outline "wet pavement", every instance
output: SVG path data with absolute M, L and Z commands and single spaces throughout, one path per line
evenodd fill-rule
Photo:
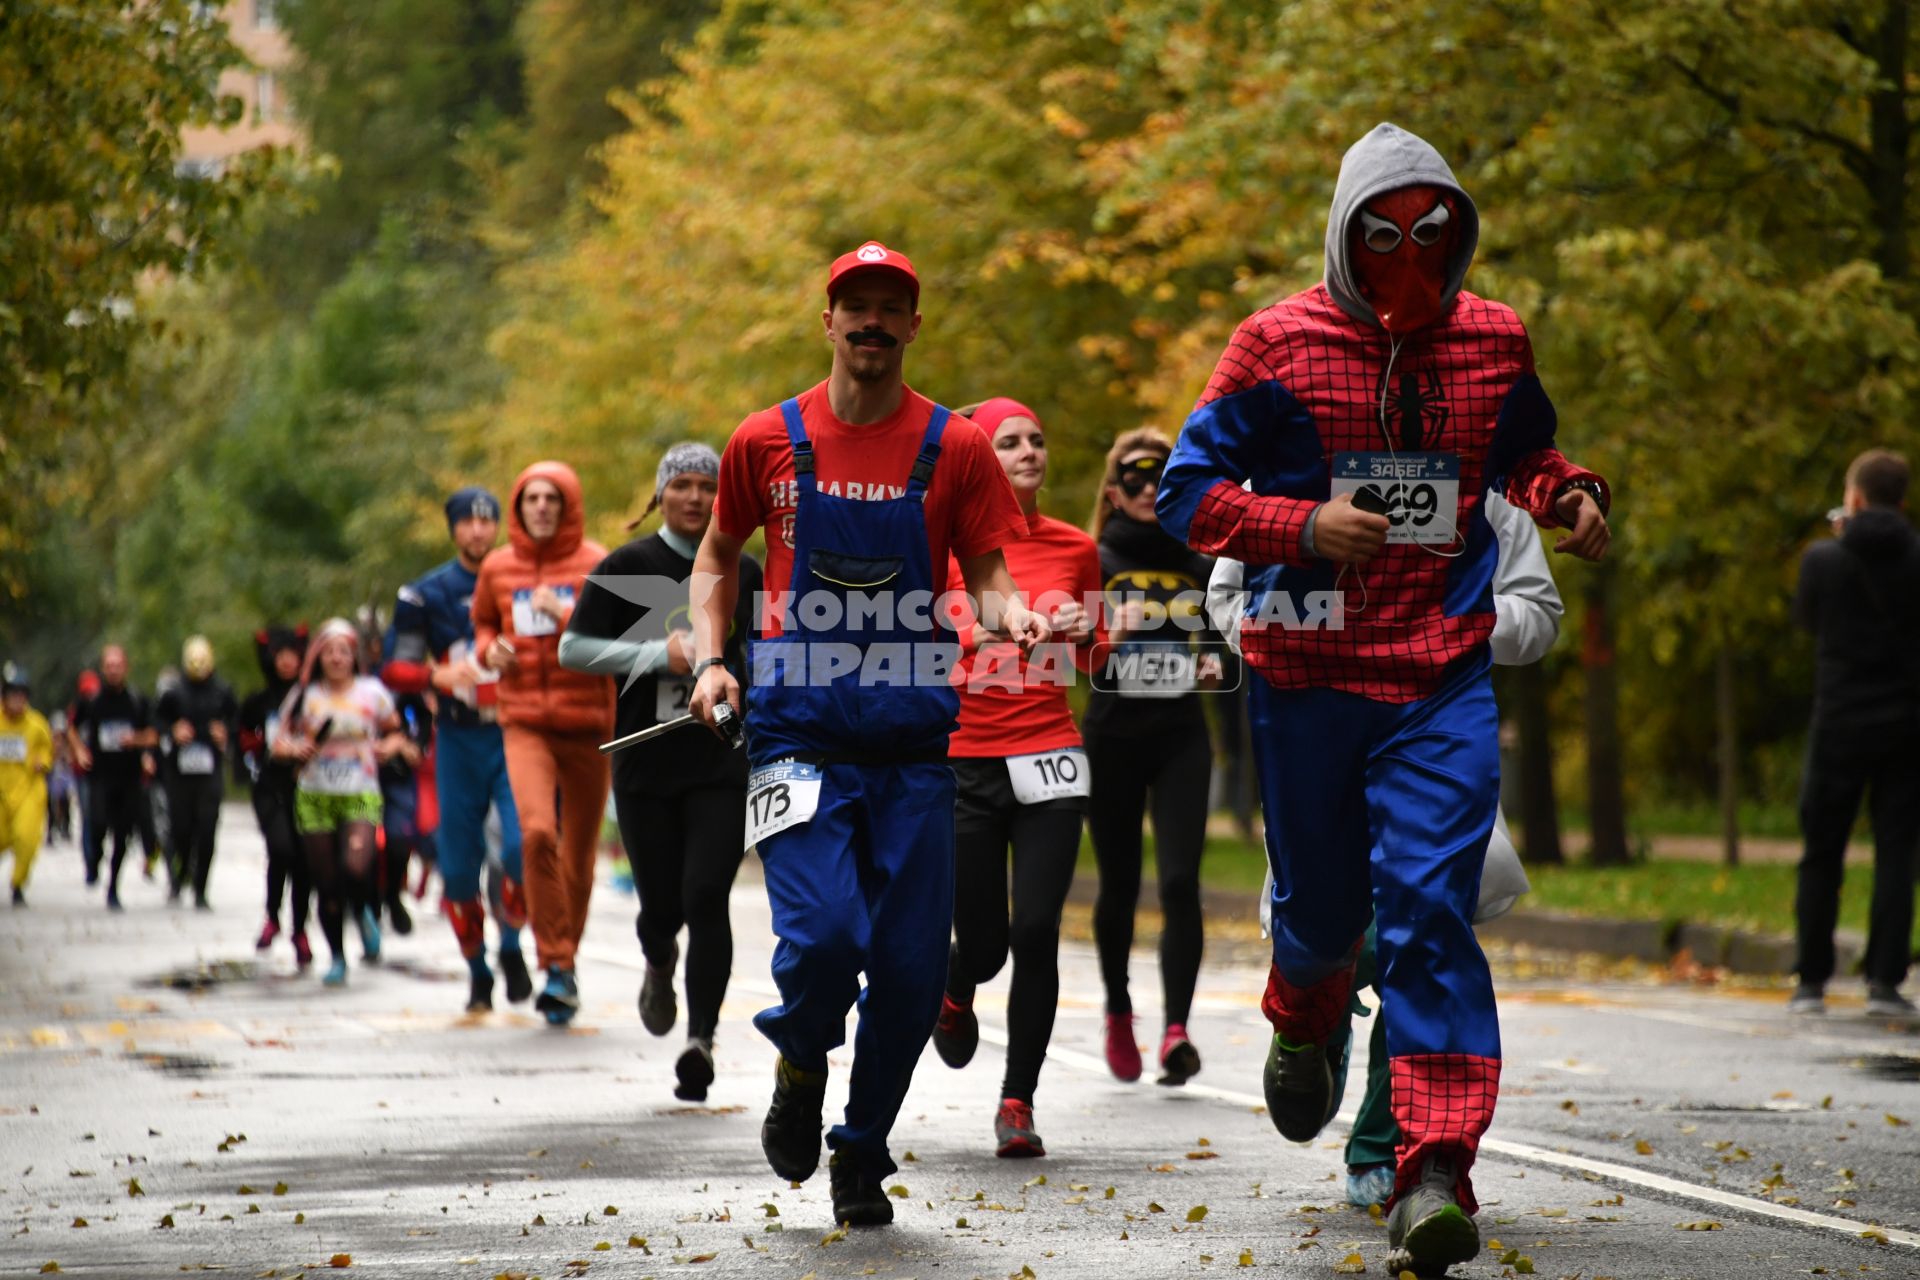
M 1213 940 L 1190 1030 L 1207 1063 L 1184 1089 L 1114 1082 L 1100 1061 L 1100 991 L 1091 948 L 1065 944 L 1061 1016 L 1035 1109 L 1051 1155 L 1040 1161 L 996 1161 L 990 1146 L 1006 978 L 981 991 L 984 1043 L 972 1067 L 954 1073 L 928 1052 L 896 1132 L 896 1226 L 844 1236 L 832 1228 L 824 1173 L 795 1189 L 768 1172 L 757 1141 L 774 1055 L 746 1020 L 771 1000 L 765 903 L 749 874 L 735 891 L 736 976 L 722 1020 L 717 1081 L 707 1105 L 684 1105 L 670 1094 L 679 1038 L 647 1036 L 634 1013 L 640 970 L 630 899 L 601 883 L 580 963 L 583 1015 L 570 1031 L 552 1031 L 524 1006 L 465 1016 L 465 975 L 445 924 L 422 905 L 413 937 L 389 939 L 382 965 L 357 965 L 340 992 L 296 972 L 286 942 L 256 957 L 262 856 L 249 811 L 227 807 L 210 914 L 174 909 L 133 871 L 117 917 L 82 887 L 77 852 L 58 845 L 42 855 L 28 910 L 0 914 L 0 1275 L 170 1276 L 207 1270 L 276 1277 L 364 1272 L 376 1276 L 1058 1277 L 1384 1274 L 1385 1227 L 1344 1203 L 1339 1133 L 1302 1148 L 1280 1140 L 1260 1108 L 1259 945 L 1244 938 Z M 1856 998 L 1819 1021 L 1789 1021 L 1782 989 L 1706 987 L 1632 967 L 1507 954 L 1500 965 L 1506 1057 L 1500 1111 L 1477 1170 L 1487 1251 L 1455 1276 L 1674 1277 L 1920 1273 L 1920 1031 L 1867 1021 Z M 1142 1043 L 1158 1041 L 1156 965 L 1146 950 L 1133 965 Z

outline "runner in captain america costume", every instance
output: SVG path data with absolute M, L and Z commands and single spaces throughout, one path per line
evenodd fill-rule
M 522 952 L 520 934 L 527 921 L 518 816 L 508 784 L 502 733 L 495 708 L 496 676 L 475 664 L 470 606 L 479 565 L 496 540 L 501 507 L 497 498 L 484 488 L 470 485 L 451 494 L 445 508 L 457 556 L 400 590 L 383 650 L 389 658 L 380 672 L 383 682 L 397 693 L 425 693 L 430 687 L 436 694 L 434 769 L 440 822 L 437 844 L 444 891 L 443 906 L 470 971 L 469 1013 L 491 1010 L 495 977 L 485 958 L 485 918 L 481 882 L 487 855 L 485 829 L 490 805 L 501 823 L 501 860 L 504 878 L 497 911 L 498 953 L 509 1002 L 520 1003 L 531 995 L 531 977 Z
M 1264 1080 L 1271 1116 L 1284 1137 L 1306 1142 L 1324 1128 L 1336 1105 L 1325 1044 L 1347 1009 L 1358 942 L 1376 918 L 1399 1146 L 1387 1269 L 1434 1274 L 1479 1252 L 1470 1167 L 1497 1098 L 1501 1054 L 1491 974 L 1470 926 L 1497 799 L 1497 717 L 1489 677 L 1496 542 L 1481 505 L 1490 484 L 1543 525 L 1571 530 L 1555 550 L 1597 561 L 1608 547 L 1606 483 L 1554 450 L 1555 414 L 1535 374 L 1529 338 L 1512 310 L 1461 289 L 1478 238 L 1477 210 L 1436 150 L 1410 133 L 1382 123 L 1345 155 L 1327 227 L 1325 281 L 1253 315 L 1240 325 L 1181 435 L 1160 486 L 1157 510 L 1165 527 L 1200 552 L 1247 561 L 1251 594 L 1242 636 L 1246 659 L 1261 676 L 1249 692 L 1274 888 L 1273 962 L 1262 1007 L 1276 1031 Z M 1310 593 L 1344 591 L 1334 627 L 1292 627 Z

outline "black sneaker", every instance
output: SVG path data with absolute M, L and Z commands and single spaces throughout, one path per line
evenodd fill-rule
M 491 972 L 483 970 L 479 973 L 472 974 L 470 978 L 470 993 L 466 1008 L 467 1013 L 481 1013 L 490 1012 L 493 1008 L 493 1000 L 494 978 Z
M 390 924 L 395 934 L 399 936 L 409 936 L 413 930 L 413 921 L 398 893 L 388 898 L 386 905 Z
M 715 1070 L 711 1040 L 700 1037 L 692 1037 L 676 1062 L 677 1083 L 674 1091 L 675 1097 L 684 1101 L 697 1102 L 706 1101 L 709 1089 L 715 1078 Z
M 500 969 L 505 979 L 507 1001 L 514 1004 L 526 1001 L 532 994 L 531 976 L 521 950 L 503 950 L 498 953 Z
M 1920 1016 L 1920 1009 L 1902 995 L 1896 985 L 1870 983 L 1865 1008 L 1867 1016 L 1902 1019 L 1913 1019 Z
M 638 1012 L 644 1028 L 654 1036 L 664 1036 L 671 1031 L 677 1019 L 677 1001 L 673 986 L 673 978 L 678 959 L 678 949 L 676 945 L 668 962 L 662 967 L 647 962 L 638 999 Z
M 20 886 L 13 886 L 11 892 L 11 902 L 14 907 L 24 907 L 26 904 L 26 898 L 22 889 Z
M 931 1038 L 939 1055 L 948 1066 L 957 1069 L 967 1066 L 977 1049 L 979 1040 L 979 1024 L 970 999 L 965 1005 L 958 1004 L 949 996 L 943 995 L 942 1007 Z
M 1300 1048 L 1284 1047 L 1277 1033 L 1271 1043 L 1263 1076 L 1264 1091 L 1270 1117 L 1282 1136 L 1294 1142 L 1309 1142 L 1324 1129 L 1335 1108 L 1332 1074 L 1322 1044 L 1311 1044 Z
M 827 1072 L 805 1072 L 780 1058 L 776 1064 L 776 1084 L 772 1100 L 762 1127 L 762 1148 L 774 1173 L 791 1182 L 802 1182 L 811 1177 L 818 1167 Z
M 835 1221 L 847 1227 L 885 1226 L 892 1223 L 894 1216 L 891 1200 L 879 1180 L 869 1177 L 855 1168 L 852 1159 L 843 1160 L 842 1153 L 836 1152 L 830 1161 L 831 1194 Z
M 1442 1276 L 1450 1265 L 1471 1261 L 1481 1251 L 1477 1224 L 1459 1205 L 1455 1188 L 1457 1173 L 1454 1161 L 1446 1156 L 1430 1156 L 1424 1164 L 1420 1181 L 1396 1201 L 1388 1217 L 1390 1251 L 1384 1267 L 1390 1276 L 1404 1270 L 1421 1277 Z

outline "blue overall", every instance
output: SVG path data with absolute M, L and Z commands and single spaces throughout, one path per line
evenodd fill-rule
M 945 680 L 879 677 L 867 666 L 822 680 L 793 678 L 824 645 L 862 654 L 909 648 L 919 652 L 951 636 L 939 630 L 911 630 L 892 609 L 848 625 L 849 607 L 834 619 L 796 607 L 781 635 L 754 643 L 747 720 L 752 765 L 793 757 L 819 765 L 823 785 L 813 819 L 773 834 L 758 844 L 778 942 L 771 965 L 782 1003 L 755 1016 L 755 1024 L 794 1067 L 824 1072 L 829 1051 L 844 1043 L 847 1012 L 858 1002 L 860 1012 L 846 1115 L 826 1136 L 829 1146 L 876 1178 L 896 1170 L 886 1140 L 937 1018 L 944 986 L 952 911 L 954 778 L 943 757 L 958 713 L 958 695 Z M 798 402 L 781 406 L 793 450 L 798 492 L 790 598 L 843 603 L 945 589 L 931 561 L 923 503 L 950 412 L 934 410 L 903 497 L 874 502 L 821 494 Z

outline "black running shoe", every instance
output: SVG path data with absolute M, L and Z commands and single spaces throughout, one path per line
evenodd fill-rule
M 671 957 L 663 967 L 647 962 L 638 999 L 638 1012 L 644 1028 L 654 1036 L 664 1036 L 671 1031 L 677 1019 L 677 1001 L 673 986 L 673 978 L 678 958 L 677 944 Z
M 532 994 L 531 977 L 522 952 L 518 950 L 503 950 L 498 953 L 500 969 L 506 984 L 506 996 L 509 1003 L 517 1004 L 526 1001 Z
M 884 1226 L 892 1223 L 894 1216 L 891 1200 L 879 1181 L 857 1170 L 851 1159 L 836 1151 L 830 1162 L 831 1194 L 835 1221 L 847 1227 Z
M 13 886 L 11 892 L 11 902 L 14 907 L 22 907 L 26 906 L 26 899 L 23 890 L 20 886 Z
M 1270 1117 L 1281 1135 L 1294 1142 L 1309 1142 L 1324 1129 L 1334 1110 L 1333 1081 L 1323 1044 L 1312 1044 L 1297 1048 L 1283 1046 L 1281 1037 L 1276 1034 L 1271 1043 L 1263 1076 L 1264 1091 Z
M 1477 1225 L 1459 1204 L 1455 1187 L 1457 1171 L 1454 1161 L 1444 1156 L 1430 1156 L 1424 1164 L 1421 1180 L 1397 1200 L 1388 1218 L 1390 1252 L 1385 1263 L 1388 1274 L 1410 1271 L 1420 1277 L 1443 1276 L 1450 1265 L 1470 1261 L 1479 1254 L 1481 1245 Z
M 389 921 L 395 934 L 399 936 L 409 936 L 413 930 L 412 918 L 397 892 L 388 898 L 386 903 Z
M 791 1182 L 804 1182 L 817 1170 L 821 1143 L 822 1119 L 827 1072 L 805 1072 L 780 1058 L 776 1064 L 776 1087 L 762 1129 L 762 1148 L 774 1173 Z
M 706 1100 L 709 1088 L 716 1077 L 711 1039 L 695 1037 L 690 1039 L 676 1062 L 677 1083 L 673 1094 L 682 1101 L 699 1102 Z
M 494 978 L 491 972 L 485 970 L 471 975 L 469 999 L 466 1006 L 466 1013 L 481 1013 L 490 1012 L 493 1008 L 493 1000 Z
M 939 1055 L 948 1066 L 957 1069 L 967 1065 L 977 1050 L 979 1039 L 979 1024 L 970 999 L 965 1005 L 958 1004 L 949 996 L 943 996 L 942 1007 L 931 1038 Z

